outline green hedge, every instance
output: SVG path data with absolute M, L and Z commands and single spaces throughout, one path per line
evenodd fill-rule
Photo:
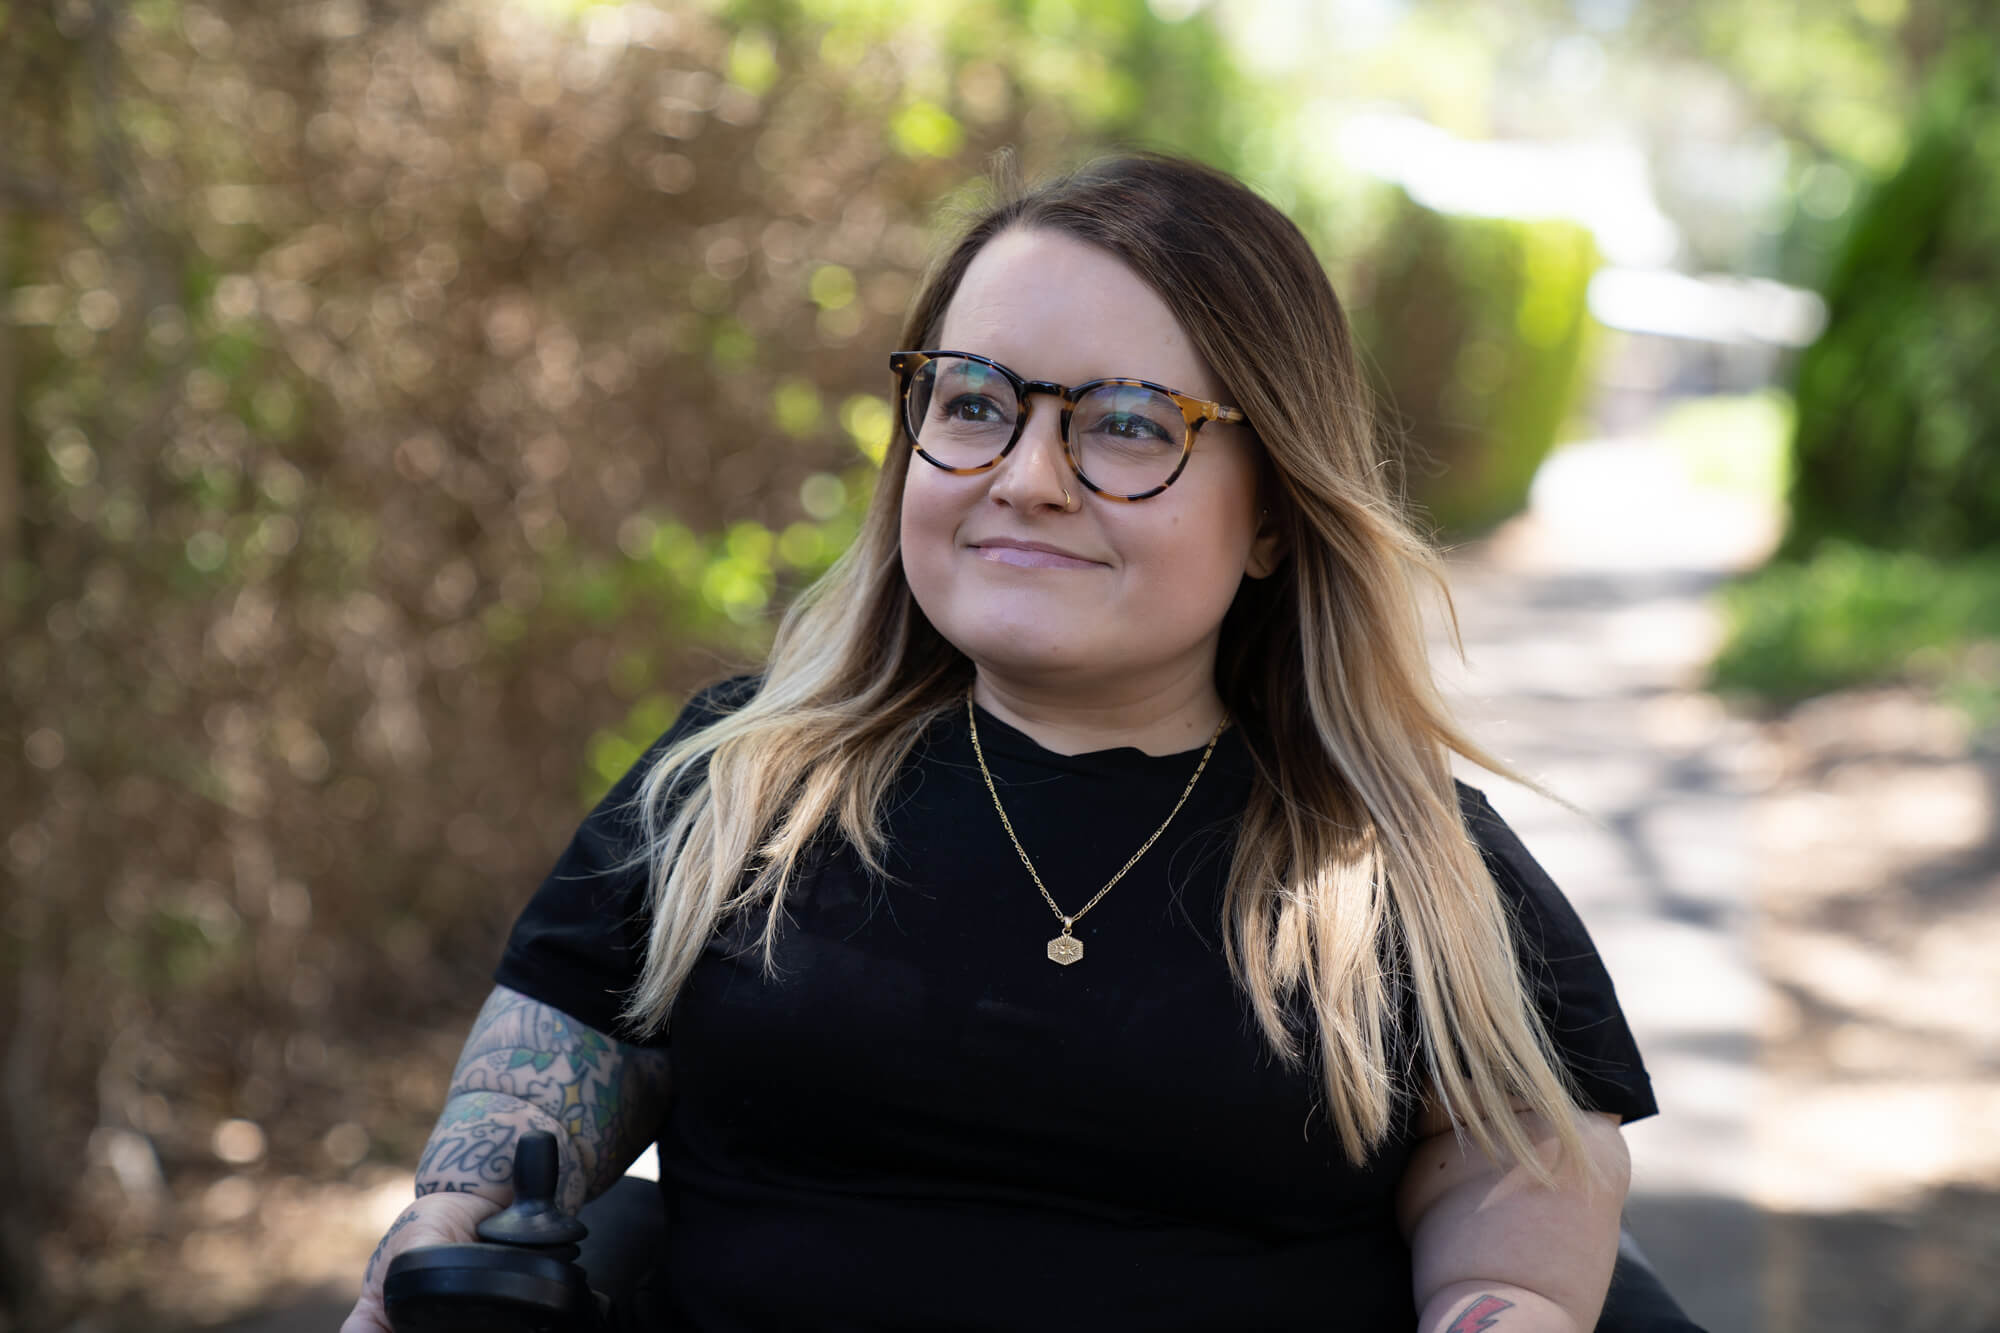
M 1462 536 L 1488 527 L 1523 508 L 1534 472 L 1555 444 L 1575 404 L 1591 343 L 1585 291 L 1600 259 L 1590 232 L 1574 223 L 1447 215 L 1419 206 L 1397 191 L 1376 243 L 1348 279 L 1355 326 L 1388 408 L 1387 423 L 1409 446 L 1409 493 L 1444 533 Z
M 1979 720 L 1991 722 L 2000 697 L 2000 555 L 1942 561 L 1914 552 L 1886 552 L 1839 541 L 1828 541 L 1808 561 L 1775 563 L 1727 589 L 1723 597 L 1729 635 L 1711 670 L 1715 685 L 1783 704 L 1840 688 L 1887 681 L 1905 681 L 1935 686 L 1969 704 Z

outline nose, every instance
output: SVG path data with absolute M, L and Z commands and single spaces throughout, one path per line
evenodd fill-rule
M 1073 507 L 1072 497 L 1080 495 L 1082 489 L 1067 461 L 1060 432 L 1061 404 L 1053 399 L 1033 394 L 1022 407 L 1026 418 L 1021 437 L 994 470 L 988 494 L 994 501 L 1030 512 L 1041 509 L 1065 512 Z

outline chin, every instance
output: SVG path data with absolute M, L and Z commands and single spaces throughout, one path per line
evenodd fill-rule
M 1088 669 L 1097 655 L 1072 642 L 1054 641 L 1028 630 L 987 625 L 978 632 L 961 636 L 950 634 L 945 636 L 979 667 L 1017 676 L 1042 676 L 1074 673 Z

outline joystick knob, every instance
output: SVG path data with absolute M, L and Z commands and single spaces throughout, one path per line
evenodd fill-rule
M 479 1223 L 476 1231 L 482 1241 L 529 1248 L 572 1260 L 577 1255 L 577 1243 L 588 1234 L 585 1224 L 562 1212 L 554 1201 L 559 1165 L 556 1142 L 552 1134 L 538 1130 L 523 1136 L 517 1147 L 514 1166 L 515 1201 L 507 1209 Z

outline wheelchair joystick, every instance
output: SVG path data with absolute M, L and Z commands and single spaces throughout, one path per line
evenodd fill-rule
M 582 1272 L 573 1262 L 588 1228 L 560 1210 L 554 1199 L 559 1164 L 554 1136 L 544 1132 L 525 1134 L 516 1149 L 514 1172 L 516 1199 L 509 1208 L 477 1225 L 481 1243 L 430 1246 L 406 1252 L 392 1260 L 384 1282 L 384 1302 L 395 1333 L 593 1333 L 602 1327 L 602 1311 Z

